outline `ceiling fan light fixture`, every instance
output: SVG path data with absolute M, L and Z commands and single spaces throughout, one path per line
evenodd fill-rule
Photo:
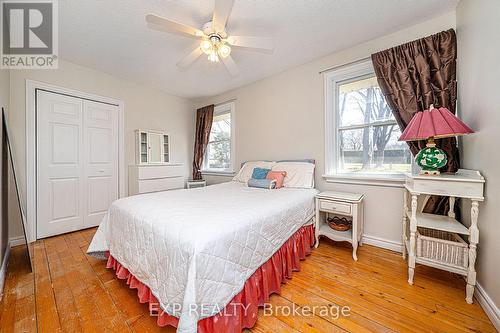
M 219 57 L 216 52 L 211 52 L 208 56 L 208 60 L 212 62 L 219 62 Z
M 220 58 L 226 58 L 230 55 L 231 51 L 231 47 L 223 42 L 219 35 L 213 35 L 206 39 L 202 40 L 200 44 L 200 50 L 208 56 L 208 60 L 212 62 L 219 62 Z
M 226 44 L 222 44 L 218 49 L 218 51 L 219 55 L 223 58 L 225 58 L 229 56 L 231 52 L 231 50 L 230 46 Z
M 219 45 L 217 44 L 221 43 L 221 37 L 219 35 L 215 34 L 214 34 L 210 36 L 209 39 L 213 45 Z
M 184 69 L 193 64 L 201 55 L 205 54 L 210 62 L 217 62 L 221 61 L 232 76 L 237 75 L 239 71 L 231 55 L 232 47 L 240 49 L 253 49 L 257 51 L 267 52 L 271 52 L 275 49 L 271 38 L 264 37 L 244 36 L 228 36 L 226 30 L 226 26 L 234 4 L 235 0 L 215 0 L 215 5 L 211 21 L 205 23 L 201 29 L 159 16 L 152 14 L 147 14 L 145 18 L 148 25 L 151 29 L 162 31 L 162 32 L 182 34 L 188 37 L 197 39 L 199 42 L 198 46 L 177 63 L 178 68 Z
M 208 40 L 203 40 L 200 44 L 200 48 L 205 54 L 210 55 L 208 54 L 212 53 L 213 49 L 212 43 Z

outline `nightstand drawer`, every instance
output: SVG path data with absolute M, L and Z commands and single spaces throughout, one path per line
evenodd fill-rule
M 319 200 L 319 209 L 325 211 L 329 211 L 334 213 L 345 214 L 351 214 L 351 205 L 349 204 L 339 202 L 323 200 Z

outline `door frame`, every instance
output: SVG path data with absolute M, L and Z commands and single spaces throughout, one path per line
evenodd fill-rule
M 118 173 L 119 199 L 126 196 L 125 166 L 124 135 L 124 102 L 121 100 L 84 92 L 59 86 L 37 81 L 27 79 L 26 83 L 26 187 L 27 209 L 26 214 L 28 243 L 31 243 L 37 239 L 36 226 L 37 228 L 37 162 L 36 158 L 37 154 L 37 134 L 36 111 L 36 91 L 41 90 L 75 97 L 118 106 Z

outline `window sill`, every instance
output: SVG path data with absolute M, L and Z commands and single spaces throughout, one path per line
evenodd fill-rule
M 235 175 L 235 172 L 233 171 L 227 171 L 209 170 L 202 170 L 201 173 L 202 175 L 215 176 L 220 176 L 231 177 Z
M 328 182 L 333 183 L 353 184 L 360 185 L 379 186 L 386 187 L 390 187 L 403 188 L 405 181 L 405 175 L 389 175 L 385 176 L 367 175 L 345 174 L 335 174 L 333 175 L 325 175 L 321 176 Z

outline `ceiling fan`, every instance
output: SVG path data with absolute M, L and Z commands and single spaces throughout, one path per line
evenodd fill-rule
M 235 76 L 239 73 L 238 68 L 231 56 L 231 47 L 246 49 L 270 53 L 274 50 L 274 44 L 272 38 L 245 36 L 228 36 L 226 29 L 227 21 L 233 6 L 234 0 L 215 0 L 215 6 L 213 16 L 211 21 L 203 25 L 201 29 L 196 28 L 162 17 L 152 14 L 146 15 L 146 20 L 148 27 L 152 29 L 170 33 L 174 33 L 201 40 L 199 46 L 177 63 L 178 68 L 185 69 L 203 54 L 207 55 L 209 61 L 214 62 L 221 60 L 231 75 Z

